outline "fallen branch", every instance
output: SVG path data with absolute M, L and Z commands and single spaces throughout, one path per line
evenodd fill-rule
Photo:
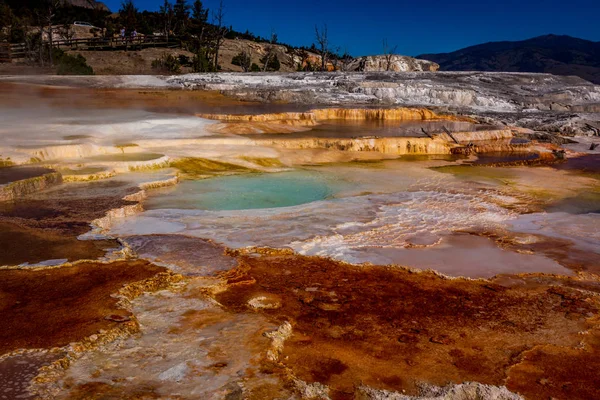
M 456 144 L 460 144 L 459 143 L 457 140 L 448 129 L 444 126 L 442 126 L 442 128 L 450 137 Z

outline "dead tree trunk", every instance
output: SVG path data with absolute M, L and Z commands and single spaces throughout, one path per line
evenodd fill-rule
M 388 43 L 387 39 L 383 39 L 383 50 L 386 63 L 386 71 L 390 71 L 393 58 L 396 53 L 397 46 L 391 47 L 388 44 Z
M 321 70 L 326 72 L 327 68 L 327 60 L 329 53 L 329 48 L 328 29 L 327 24 L 324 24 L 320 30 L 315 24 L 315 29 L 316 41 L 319 46 L 321 54 Z

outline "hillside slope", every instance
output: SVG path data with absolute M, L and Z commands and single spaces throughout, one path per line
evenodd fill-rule
M 451 53 L 429 54 L 423 54 L 416 57 L 439 63 L 442 71 L 474 71 L 535 72 L 551 73 L 557 75 L 575 75 L 594 83 L 600 84 L 600 43 L 566 36 L 546 35 L 522 41 L 508 42 L 492 42 L 469 47 Z
M 109 12 L 110 10 L 104 3 L 99 1 L 93 0 L 63 0 L 64 3 L 69 4 L 73 6 L 80 7 L 105 11 Z

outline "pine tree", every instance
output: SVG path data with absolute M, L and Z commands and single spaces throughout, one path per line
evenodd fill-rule
M 192 7 L 192 18 L 195 23 L 200 24 L 204 24 L 207 22 L 209 9 L 205 8 L 204 7 L 202 1 L 198 0 L 195 0 Z
M 190 7 L 186 0 L 176 0 L 173 9 L 176 23 L 175 21 L 176 33 L 180 34 L 184 33 L 188 24 Z
M 231 62 L 233 65 L 237 65 L 241 67 L 242 68 L 244 72 L 248 72 L 250 70 L 251 64 L 251 55 L 249 51 L 243 51 L 234 56 Z
M 276 54 L 274 54 L 271 56 L 268 54 L 266 55 L 260 59 L 260 62 L 263 63 L 264 67 L 263 66 L 263 71 L 278 71 L 280 68 L 280 62 Z
M 137 19 L 138 15 L 138 11 L 134 4 L 133 0 L 124 0 L 121 4 L 121 8 L 119 11 L 119 13 L 122 24 L 126 29 L 131 30 L 136 29 Z

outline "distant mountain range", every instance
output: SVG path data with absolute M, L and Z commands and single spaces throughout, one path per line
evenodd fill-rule
M 99 1 L 93 0 L 63 0 L 64 3 L 70 4 L 73 6 L 99 10 L 104 11 L 110 11 L 108 7 L 103 3 Z
M 595 42 L 568 36 L 548 35 L 521 41 L 492 42 L 469 47 L 449 53 L 431 54 L 423 54 L 416 57 L 438 63 L 441 71 L 496 71 L 519 72 L 540 72 L 561 75 L 575 75 L 594 83 L 600 84 L 600 42 Z

